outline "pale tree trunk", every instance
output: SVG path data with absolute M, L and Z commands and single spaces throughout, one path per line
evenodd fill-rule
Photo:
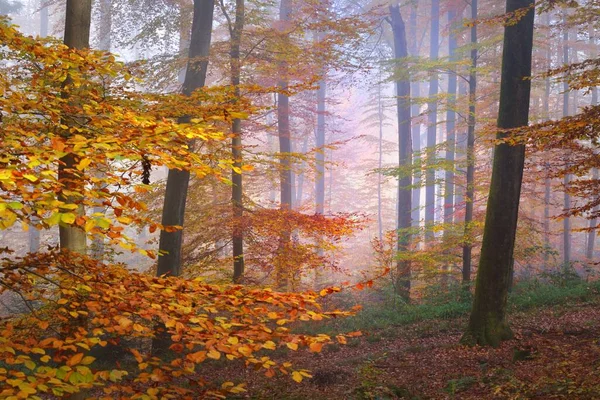
M 465 221 L 463 245 L 463 249 L 462 280 L 463 284 L 469 284 L 471 277 L 472 249 L 473 244 L 472 231 L 472 225 L 475 196 L 474 180 L 475 166 L 475 140 L 476 110 L 477 72 L 476 74 L 478 54 L 477 45 L 478 41 L 477 36 L 477 24 L 473 23 L 470 30 L 470 41 L 471 49 L 470 56 L 469 89 L 468 129 L 467 134 L 467 148 L 466 155 L 467 163 L 466 180 L 465 203 Z M 471 0 L 471 21 L 476 21 L 478 13 L 478 4 L 477 0 Z
M 512 332 L 506 318 L 506 311 L 518 217 L 519 204 L 525 157 L 525 146 L 500 143 L 495 146 L 495 150 L 484 232 L 473 305 L 468 327 L 462 339 L 464 343 L 497 346 L 503 341 L 512 337 Z M 534 17 L 533 0 L 507 0 L 506 7 L 507 13 L 531 7 L 517 24 L 505 26 L 498 122 L 498 128 L 503 129 L 515 128 L 528 125 L 530 97 Z M 506 133 L 498 132 L 497 139 L 502 140 L 506 138 Z
M 40 231 L 36 227 L 37 223 L 39 222 L 39 218 L 34 216 L 31 220 L 32 223 L 30 224 L 28 238 L 28 244 L 29 252 L 33 253 L 39 251 L 40 245 Z M 47 37 L 48 33 L 49 18 L 48 11 L 48 6 L 44 4 L 46 0 L 40 0 L 40 37 L 43 38 Z
M 280 161 L 280 208 L 283 212 L 291 210 L 292 202 L 291 173 L 291 161 L 290 157 L 291 147 L 290 112 L 289 98 L 284 92 L 278 92 L 277 97 L 278 130 Z M 289 272 L 280 261 L 276 268 L 276 286 L 278 290 L 286 290 L 288 286 L 288 278 Z M 291 17 L 291 0 L 281 0 L 279 18 L 282 23 L 283 29 L 288 29 L 288 25 Z M 287 90 L 289 84 L 287 63 L 284 61 L 280 63 L 281 70 L 281 74 L 278 86 L 281 91 Z M 287 229 L 283 229 L 281 233 L 278 252 L 284 252 L 289 245 L 291 240 L 291 232 Z
M 545 161 L 546 175 L 544 181 L 544 269 L 549 269 L 550 242 L 550 211 L 551 189 L 551 181 L 549 164 Z M 545 78 L 545 88 L 543 106 L 543 120 L 549 120 L 550 118 L 549 106 L 551 87 L 550 76 Z M 550 69 L 552 65 L 552 46 L 549 42 L 546 54 L 547 69 Z M 546 12 L 545 24 L 550 30 L 550 13 Z
M 448 76 L 448 102 L 446 116 L 446 125 L 447 143 L 446 156 L 447 168 L 445 174 L 444 207 L 444 241 L 447 247 L 449 245 L 451 225 L 453 221 L 454 209 L 454 170 L 453 172 L 455 158 L 456 136 L 455 128 L 456 124 L 456 113 L 455 111 L 456 103 L 457 81 L 456 66 L 452 66 Z M 452 63 L 456 61 L 456 51 L 458 46 L 457 39 L 455 32 L 456 12 L 453 8 L 449 8 L 447 16 L 448 17 L 449 37 L 448 43 L 449 47 L 449 61 Z M 447 283 L 450 272 L 450 265 L 447 264 L 443 273 L 442 278 L 443 285 Z
M 569 267 L 571 260 L 571 218 L 567 216 L 563 220 L 563 263 L 565 267 Z M 563 28 L 563 64 L 566 65 L 569 63 L 569 31 L 566 26 L 567 20 L 565 11 L 563 17 L 563 24 L 566 24 Z M 563 181 L 564 187 L 563 203 L 564 211 L 567 212 L 571 207 L 571 199 L 568 190 L 571 179 L 571 174 L 565 174 Z M 563 83 L 563 117 L 569 116 L 569 86 L 566 80 Z
M 427 138 L 427 150 L 428 164 L 435 158 L 437 153 L 435 149 L 437 138 L 437 115 L 438 109 L 437 105 L 438 87 L 439 82 L 437 72 L 432 72 L 429 84 L 428 121 Z M 435 191 L 436 187 L 435 183 L 436 173 L 435 168 L 431 167 L 426 170 L 425 222 L 426 232 L 425 236 L 427 241 L 433 239 L 434 235 L 432 228 L 435 222 Z M 440 0 L 432 0 L 431 5 L 431 21 L 430 44 L 430 59 L 433 63 L 438 59 L 439 53 L 439 24 L 440 4 Z
M 414 168 L 413 178 L 412 199 L 412 213 L 411 217 L 413 227 L 420 227 L 420 221 L 421 184 L 420 168 Z M 410 47 L 410 53 L 412 57 L 419 57 L 418 42 L 417 13 L 418 9 L 418 0 L 413 0 L 411 4 L 410 21 L 410 30 L 411 34 Z M 412 123 L 412 135 L 413 167 L 420 165 L 421 161 L 420 153 L 421 149 L 421 124 L 414 121 Z M 411 81 L 411 93 L 413 99 L 420 97 L 420 82 L 416 79 Z M 414 101 L 411 107 L 411 117 L 414 118 L 420 114 L 420 106 Z
M 111 7 L 112 0 L 100 0 L 100 19 L 98 33 L 98 46 L 99 50 L 110 51 L 111 49 L 112 12 Z M 91 252 L 92 257 L 97 260 L 101 260 L 104 258 L 105 246 L 104 237 L 100 235 L 95 235 L 92 241 Z M 102 199 L 98 199 L 95 206 L 93 208 L 93 213 L 104 213 L 106 208 L 102 206 Z M 96 173 L 99 178 L 103 178 L 105 174 L 101 171 L 97 171 Z M 102 186 L 98 186 L 98 190 L 102 188 Z
M 384 115 L 383 111 L 382 90 L 382 85 L 380 80 L 377 87 L 378 93 L 378 117 L 379 139 L 378 145 L 379 149 L 378 168 L 378 193 L 377 191 L 378 199 L 378 234 L 379 240 L 383 240 L 383 226 L 382 203 L 382 177 L 383 155 L 383 121 Z
M 594 257 L 594 253 L 596 237 L 597 217 L 594 216 L 600 211 L 600 206 L 595 206 L 592 210 L 592 214 L 594 217 L 590 219 L 589 224 L 590 229 L 587 235 L 587 239 L 586 258 L 591 261 Z M 594 29 L 592 26 L 590 29 L 590 43 L 593 49 L 591 53 L 591 58 L 597 57 L 597 52 L 595 48 L 596 44 L 596 39 L 594 33 Z M 593 87 L 591 92 L 592 96 L 591 102 L 591 106 L 598 106 L 598 91 L 597 87 Z M 597 181 L 600 177 L 599 169 L 593 167 L 592 172 L 592 178 Z
M 241 120 L 238 118 L 233 120 L 232 129 L 232 154 L 234 162 L 232 173 L 232 195 L 233 215 L 234 219 L 232 240 L 233 248 L 233 265 L 234 269 L 233 278 L 234 283 L 242 283 L 244 272 L 244 260 L 243 211 L 243 198 L 242 163 L 242 133 Z M 231 64 L 231 83 L 234 87 L 236 97 L 240 97 L 241 63 L 240 50 L 242 34 L 244 28 L 245 16 L 245 0 L 236 0 L 235 20 L 234 25 L 230 27 L 231 41 L 231 48 L 230 52 Z
M 411 149 L 411 119 L 410 82 L 407 74 L 400 74 L 404 77 L 395 82 L 397 98 L 398 133 L 399 147 L 399 166 L 403 173 L 399 178 L 398 195 L 398 253 L 408 252 L 410 239 L 411 217 L 411 178 L 410 167 L 412 162 Z M 394 51 L 396 62 L 402 61 L 408 56 L 405 25 L 401 15 L 399 6 L 390 6 L 389 8 L 394 39 Z M 410 262 L 400 257 L 397 262 L 396 290 L 398 294 L 408 301 L 410 297 L 411 277 Z
M 69 47 L 75 49 L 80 49 L 89 48 L 90 34 L 91 12 L 92 5 L 91 0 L 67 0 L 66 8 L 64 42 Z M 83 254 L 86 252 L 86 235 L 84 231 L 77 226 L 61 225 L 59 231 L 60 248 Z M 81 177 L 76 168 L 77 158 L 71 153 L 61 157 L 58 169 L 58 180 L 64 183 L 66 189 L 75 190 L 83 184 Z M 81 203 L 82 199 L 66 196 L 61 193 L 59 196 L 60 200 L 70 203 L 80 203 L 75 213 L 81 216 L 85 214 L 84 206 Z M 64 84 L 66 86 L 70 84 L 70 78 L 67 78 Z

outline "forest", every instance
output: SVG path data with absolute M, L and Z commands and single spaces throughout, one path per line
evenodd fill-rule
M 589 0 L 0 0 L 0 399 L 70 399 L 599 399 L 600 391 L 600 252 L 596 247 L 600 210 L 600 106 L 600 2 Z

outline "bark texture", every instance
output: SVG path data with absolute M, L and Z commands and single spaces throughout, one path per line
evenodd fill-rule
M 512 266 L 525 154 L 525 145 L 496 144 L 480 261 L 477 277 L 474 301 L 468 327 L 462 341 L 471 344 L 498 346 L 501 341 L 512 337 L 512 333 L 506 319 L 506 307 Z M 508 129 L 528 125 L 531 82 L 529 78 L 531 73 L 534 13 L 533 0 L 507 0 L 506 12 L 528 8 L 527 12 L 516 24 L 505 27 L 498 123 L 498 129 Z M 506 134 L 501 132 L 496 136 L 500 140 L 504 139 Z

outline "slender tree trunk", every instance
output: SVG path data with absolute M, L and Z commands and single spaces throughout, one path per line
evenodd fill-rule
M 522 179 L 525 156 L 525 146 L 502 143 L 495 146 L 495 152 L 479 267 L 477 277 L 474 301 L 468 327 L 463 338 L 464 343 L 498 346 L 501 341 L 513 337 L 506 318 L 506 308 L 512 265 Z M 533 0 L 507 0 L 506 12 L 510 12 L 531 7 L 517 23 L 505 27 L 498 123 L 498 129 L 508 129 L 528 125 L 531 82 L 531 70 L 534 17 Z M 506 133 L 498 132 L 497 139 L 502 140 L 506 138 Z
M 563 219 L 563 262 L 565 267 L 569 267 L 571 260 L 571 220 L 568 216 Z M 569 63 L 569 31 L 566 26 L 567 20 L 565 11 L 563 17 L 563 24 L 566 24 L 563 28 L 563 64 L 566 65 Z M 570 184 L 571 176 L 570 174 L 565 174 L 563 181 L 564 187 L 563 206 L 566 213 L 571 207 L 571 201 L 568 189 Z M 563 84 L 563 117 L 569 116 L 569 86 L 567 81 L 565 80 Z
M 596 238 L 597 217 L 594 216 L 600 211 L 600 206 L 595 206 L 592 210 L 593 218 L 589 222 L 589 227 L 590 229 L 588 233 L 587 239 L 586 258 L 591 261 L 594 257 L 594 253 Z M 594 32 L 594 27 L 590 27 L 590 43 L 593 49 L 591 53 L 591 58 L 597 57 L 597 52 L 595 47 L 597 43 Z M 598 106 L 598 91 L 597 87 L 593 87 L 591 92 L 592 96 L 591 103 L 592 106 Z M 592 171 L 592 178 L 597 181 L 600 177 L 600 171 L 595 167 Z
M 421 163 L 421 158 L 420 154 L 421 148 L 421 124 L 412 120 L 412 140 L 413 164 L 412 213 L 411 217 L 413 226 L 418 228 L 420 225 L 421 179 L 421 170 L 419 167 Z M 419 53 L 417 44 L 418 40 L 417 15 L 418 7 L 418 0 L 413 0 L 411 4 L 410 21 L 411 40 L 410 41 L 410 53 L 412 57 L 418 57 Z M 414 78 L 411 82 L 411 91 L 413 102 L 411 109 L 411 117 L 414 118 L 420 114 L 420 106 L 414 99 L 420 97 L 420 82 Z
M 67 0 L 65 23 L 64 43 L 69 47 L 75 49 L 80 49 L 89 48 L 91 15 L 91 0 Z M 59 229 L 60 245 L 61 249 L 66 249 L 75 252 L 85 254 L 86 250 L 86 235 L 83 230 L 75 226 L 61 225 Z M 74 154 L 70 153 L 61 158 L 58 169 L 58 175 L 59 181 L 64 182 L 66 189 L 75 189 L 83 184 L 80 175 L 75 167 L 77 160 Z M 61 193 L 59 198 L 63 201 L 76 203 L 80 204 L 76 211 L 77 215 L 84 215 L 85 211 L 80 199 L 64 195 Z M 70 78 L 67 78 L 64 84 L 66 86 L 70 85 Z
M 241 136 L 242 130 L 240 119 L 234 119 L 232 126 L 232 154 L 234 162 L 232 172 L 232 195 L 233 215 L 234 219 L 232 240 L 233 246 L 233 265 L 234 269 L 233 278 L 234 283 L 242 283 L 244 272 L 244 248 L 243 244 L 244 240 L 242 218 L 243 220 L 243 196 L 242 165 L 242 140 Z M 245 0 L 236 0 L 235 24 L 231 28 L 231 48 L 230 53 L 231 63 L 231 83 L 234 88 L 236 97 L 240 96 L 241 65 L 240 52 L 241 40 L 245 19 Z
M 280 207 L 282 211 L 286 211 L 291 210 L 292 203 L 291 172 L 291 158 L 290 160 L 291 146 L 290 113 L 289 97 L 283 91 L 287 90 L 289 84 L 287 63 L 284 61 L 280 63 L 281 70 L 281 74 L 278 86 L 281 91 L 277 95 L 278 134 L 279 138 L 280 166 Z M 281 255 L 279 265 L 276 266 L 276 286 L 278 290 L 287 290 L 288 272 L 283 264 Z M 291 0 L 281 0 L 279 18 L 282 23 L 283 29 L 288 29 L 288 25 L 291 17 Z M 280 237 L 279 248 L 279 253 L 285 252 L 290 243 L 291 237 L 291 233 L 289 229 L 283 229 Z
M 112 0 L 100 0 L 100 19 L 98 33 L 98 50 L 111 51 L 111 41 L 112 19 L 111 4 Z M 93 238 L 91 248 L 91 256 L 95 259 L 100 261 L 104 258 L 105 246 L 104 237 L 100 235 L 95 235 Z M 104 213 L 106 208 L 102 206 L 102 199 L 98 199 L 95 206 L 93 208 L 93 213 Z M 100 178 L 104 177 L 104 173 L 101 171 L 96 171 L 97 176 Z M 102 185 L 98 185 L 96 189 L 102 189 Z
M 473 240 L 472 235 L 472 225 L 475 196 L 474 184 L 475 162 L 475 153 L 474 149 L 475 143 L 476 107 L 477 73 L 476 73 L 478 53 L 477 46 L 478 42 L 477 35 L 477 24 L 473 23 L 470 30 L 470 43 L 471 47 L 470 58 L 469 87 L 469 99 L 467 145 L 466 157 L 467 161 L 465 204 L 465 221 L 463 247 L 462 283 L 469 284 L 471 277 L 471 264 Z M 478 5 L 477 0 L 471 0 L 471 20 L 476 22 L 478 13 Z
M 427 149 L 428 165 L 436 158 L 436 153 L 435 149 L 437 138 L 437 106 L 438 86 L 439 82 L 437 73 L 433 71 L 429 83 L 428 125 L 427 134 Z M 435 186 L 436 171 L 434 167 L 429 167 L 426 172 L 425 227 L 426 225 L 426 240 L 430 240 L 434 237 L 432 226 L 435 222 Z M 440 4 L 440 0 L 432 0 L 431 5 L 431 22 L 430 45 L 430 60 L 433 62 L 438 59 L 439 51 L 439 24 Z
M 296 192 L 295 203 L 299 208 L 302 205 L 303 195 L 304 180 L 305 180 L 304 168 L 306 167 L 306 163 L 303 161 L 301 164 L 301 172 L 298 176 L 297 188 Z M 306 135 L 303 140 L 302 149 L 302 154 L 305 155 L 308 150 L 308 135 Z
M 551 189 L 550 169 L 548 163 L 545 163 L 546 175 L 544 181 L 544 269 L 549 269 L 550 242 L 550 211 Z M 549 104 L 551 89 L 550 77 L 546 77 L 545 82 L 545 88 L 543 106 L 543 120 L 550 120 Z M 552 65 L 552 46 L 549 42 L 546 53 L 547 69 L 550 69 Z M 550 13 L 546 13 L 545 24 L 550 30 Z
M 401 253 L 408 251 L 410 239 L 411 217 L 411 172 L 406 172 L 399 177 L 398 196 L 398 251 L 400 255 L 397 262 L 397 276 L 396 289 L 398 294 L 408 301 L 410 297 L 411 276 L 410 261 L 403 259 Z M 406 77 L 396 81 L 399 149 L 399 165 L 402 171 L 410 171 L 412 162 L 411 155 L 411 125 L 410 82 L 406 73 Z M 397 61 L 401 61 L 408 56 L 405 25 L 400 12 L 399 6 L 390 6 L 391 23 L 394 39 L 394 53 Z
M 450 239 L 451 226 L 453 221 L 454 211 L 454 164 L 455 158 L 456 136 L 455 128 L 456 124 L 456 114 L 455 110 L 456 104 L 457 80 L 456 70 L 455 66 L 452 66 L 448 75 L 448 102 L 446 116 L 446 128 L 447 140 L 446 159 L 447 165 L 445 173 L 444 206 L 444 241 L 447 247 Z M 448 16 L 449 38 L 448 42 L 449 48 L 449 61 L 452 63 L 456 61 L 456 50 L 458 46 L 457 39 L 454 29 L 454 25 L 456 17 L 456 12 L 452 7 L 448 11 Z M 442 280 L 443 284 L 447 284 L 450 272 L 450 265 L 446 264 Z
M 315 157 L 316 167 L 315 198 L 315 212 L 318 214 L 324 214 L 325 192 L 325 170 L 324 166 L 325 160 L 325 120 L 326 106 L 325 102 L 327 89 L 325 77 L 323 76 L 319 83 L 319 88 L 317 91 L 317 119 L 316 142 L 316 153 Z M 320 73 L 324 74 L 324 70 Z
M 39 251 L 40 245 L 40 231 L 35 227 L 40 220 L 36 217 L 32 217 L 32 223 L 30 226 L 28 237 L 28 244 L 29 252 L 33 253 Z M 47 37 L 48 33 L 48 24 L 49 22 L 48 7 L 44 5 L 46 0 L 40 0 L 40 37 L 43 38 Z
M 379 240 L 383 240 L 383 227 L 382 204 L 382 177 L 383 155 L 383 119 L 384 115 L 383 111 L 382 92 L 381 82 L 379 82 L 377 87 L 378 91 L 378 114 L 379 136 L 379 148 L 378 171 L 378 193 L 377 191 L 378 199 L 378 234 Z
M 182 91 L 184 95 L 189 96 L 195 90 L 204 86 L 208 64 L 208 58 L 211 39 L 214 4 L 214 0 L 194 0 L 194 9 L 191 40 L 189 51 L 188 65 Z M 184 226 L 185 208 L 190 175 L 189 171 L 170 169 L 168 175 L 161 223 L 165 226 Z M 160 251 L 158 262 L 157 275 L 179 276 L 182 272 L 181 257 L 181 250 L 183 239 L 183 230 L 178 230 L 171 232 L 164 230 L 160 232 L 159 247 Z M 191 117 L 183 117 L 180 122 L 185 123 Z

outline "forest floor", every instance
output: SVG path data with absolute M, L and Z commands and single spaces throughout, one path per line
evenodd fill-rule
M 306 351 L 284 352 L 274 355 L 293 363 L 296 369 L 309 369 L 314 377 L 297 384 L 286 376 L 267 378 L 236 363 L 227 363 L 218 369 L 218 376 L 222 379 L 246 382 L 248 391 L 241 398 L 286 400 L 391 399 L 600 399 L 600 297 L 595 295 L 582 301 L 512 312 L 510 318 L 515 337 L 497 348 L 466 347 L 458 344 L 467 321 L 465 317 L 426 320 L 401 326 L 393 325 L 362 332 L 364 336 L 350 339 L 347 345 L 334 344 L 323 348 L 322 353 L 310 353 Z

